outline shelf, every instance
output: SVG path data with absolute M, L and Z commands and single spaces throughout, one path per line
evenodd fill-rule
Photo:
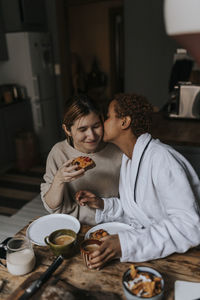
M 21 103 L 30 101 L 27 99 L 17 99 L 19 100 L 15 100 L 12 102 L 7 104 L 5 103 L 0 103 L 0 109 L 3 108 L 11 107 L 11 106 Z

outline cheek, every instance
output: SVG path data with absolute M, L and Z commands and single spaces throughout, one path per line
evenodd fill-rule
M 104 124 L 103 128 L 104 126 L 104 135 L 107 127 L 107 122 L 105 120 Z
M 73 139 L 75 143 L 79 142 L 83 140 L 85 136 L 83 133 L 77 132 L 75 132 L 77 133 L 73 135 Z
M 104 124 L 103 122 L 104 127 L 107 126 L 108 122 L 109 124 L 109 119 L 107 119 L 109 118 L 105 119 Z
M 95 130 L 96 135 L 100 136 L 101 138 L 103 135 L 103 126 Z
M 109 123 L 107 120 L 104 124 L 104 132 L 108 132 L 109 130 L 109 126 L 110 128 Z

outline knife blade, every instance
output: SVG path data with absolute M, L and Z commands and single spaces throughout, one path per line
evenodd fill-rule
M 19 299 L 20 300 L 26 300 L 30 298 L 42 285 L 52 274 L 60 265 L 63 261 L 64 259 L 62 255 L 59 255 L 55 260 L 41 276 L 36 280 L 26 289 L 24 293 Z

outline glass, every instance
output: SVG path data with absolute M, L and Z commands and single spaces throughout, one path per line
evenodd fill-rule
M 90 269 L 90 262 L 89 258 L 91 253 L 97 250 L 98 248 L 102 243 L 100 240 L 88 239 L 86 240 L 85 240 L 81 243 L 80 247 L 81 251 L 81 254 L 83 258 L 84 262 L 86 266 L 86 267 Z
M 28 273 L 31 272 L 35 265 L 35 257 L 32 245 L 29 240 L 25 237 L 17 237 L 9 240 L 7 244 L 7 251 L 6 256 L 7 268 L 10 273 L 14 275 L 23 275 Z

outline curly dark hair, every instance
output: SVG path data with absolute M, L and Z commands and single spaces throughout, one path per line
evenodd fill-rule
M 149 132 L 152 123 L 152 119 L 151 116 L 153 111 L 153 107 L 144 96 L 136 94 L 124 94 L 120 93 L 122 94 L 116 94 L 113 99 L 117 101 L 117 105 L 115 105 L 115 110 L 118 118 L 121 118 L 126 116 L 130 116 L 131 118 L 131 129 L 133 133 L 136 137 L 138 137 L 144 133 Z

